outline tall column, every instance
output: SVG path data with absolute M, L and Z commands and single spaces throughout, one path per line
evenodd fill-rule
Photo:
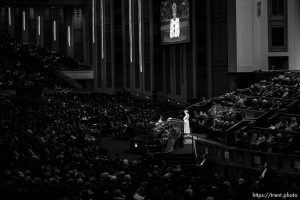
M 212 97 L 212 50 L 211 25 L 211 0 L 206 0 L 206 55 L 207 73 L 207 86 L 208 86 L 207 90 L 208 92 L 207 97 L 210 98 Z
M 130 81 L 131 91 L 133 92 L 135 88 L 135 59 L 133 55 L 134 51 L 133 52 L 134 46 L 134 42 L 133 42 L 135 37 L 133 29 L 134 29 L 134 11 L 133 7 L 134 3 L 134 0 L 129 0 L 129 28 L 130 46 Z
M 94 15 L 94 11 L 93 7 L 95 6 L 94 0 L 89 0 L 87 4 L 84 6 L 83 7 L 83 13 L 82 17 L 83 22 L 82 26 L 83 32 L 83 60 L 85 64 L 90 64 L 89 54 L 93 52 L 90 52 L 89 44 L 90 46 L 90 35 L 94 34 L 96 32 L 94 32 L 91 34 L 89 34 L 90 27 L 94 26 L 92 24 L 93 20 L 89 20 L 93 17 L 89 17 Z M 93 32 L 93 29 L 92 30 Z M 93 41 L 93 38 L 92 39 Z
M 94 15 L 92 15 L 92 20 L 95 20 L 92 23 L 94 34 L 93 36 L 92 34 L 92 52 L 89 52 L 93 54 L 92 59 L 92 64 L 93 62 L 92 68 L 94 75 L 94 91 L 99 88 L 99 86 L 98 82 L 101 81 L 102 81 L 101 74 L 99 76 L 99 74 L 98 70 L 102 71 L 100 70 L 102 69 L 97 69 L 101 67 L 101 62 L 97 62 L 100 60 L 97 55 L 99 55 L 98 52 L 102 50 L 97 47 L 101 46 L 96 44 L 99 44 L 101 41 L 101 39 L 97 37 L 99 36 L 98 31 L 98 23 L 100 20 L 100 10 L 101 8 L 100 1 L 93 0 L 94 8 L 91 9 L 94 9 Z
M 111 45 L 110 52 L 111 56 L 110 60 L 111 64 L 110 69 L 107 64 L 106 66 L 106 70 L 110 70 L 107 72 L 111 71 L 111 88 L 109 88 L 110 91 L 108 92 L 112 93 L 114 91 L 115 87 L 115 52 L 114 38 L 115 33 L 114 28 L 114 12 L 115 14 L 114 7 L 114 3 L 116 3 L 112 0 L 110 2 L 110 10 L 108 11 L 106 10 L 105 12 L 109 12 L 110 18 L 110 37 Z M 107 52 L 107 49 L 106 50 Z
M 101 73 L 103 80 L 102 78 L 102 82 L 103 90 L 101 91 L 105 92 L 107 87 L 107 83 L 106 68 L 106 58 L 107 60 L 106 51 L 106 16 L 106 12 L 109 12 L 104 8 L 106 8 L 105 4 L 108 3 L 104 0 L 100 0 L 101 4 L 101 40 L 101 50 L 102 64 L 101 62 L 102 70 L 102 75 Z
M 139 50 L 138 48 L 139 54 L 139 69 L 140 79 L 140 92 L 143 94 L 145 91 L 145 86 L 144 79 L 145 75 L 144 66 L 143 49 L 143 25 L 142 20 L 143 22 L 142 11 L 142 0 L 138 0 L 138 40 L 139 46 L 138 44 Z
M 182 58 L 181 67 L 180 65 L 181 76 L 180 80 L 181 84 L 181 101 L 186 102 L 187 102 L 187 47 L 188 49 L 187 44 L 183 44 L 182 47 L 180 54 L 183 55 Z M 194 55 L 193 57 L 195 57 Z
M 196 28 L 196 0 L 192 0 L 192 19 L 192 36 L 193 40 L 192 45 L 193 63 L 193 78 L 193 98 L 196 98 L 197 96 L 197 45 Z
M 126 20 L 125 20 L 127 16 L 125 14 L 125 9 L 129 9 L 125 7 L 125 0 L 122 0 L 121 4 L 122 16 L 121 28 L 122 30 L 122 44 L 123 42 L 122 49 L 122 62 L 123 78 L 123 87 L 125 90 L 126 86 L 126 55 L 127 55 L 126 52 L 126 34 Z
M 150 72 L 151 80 L 150 78 L 151 84 L 151 92 L 153 95 L 154 87 L 154 37 L 153 20 L 153 4 L 152 6 L 154 0 L 150 0 L 149 5 L 149 19 L 150 31 L 149 29 L 150 35 Z
M 180 48 L 180 45 L 176 46 L 178 45 L 172 45 L 170 49 L 170 64 L 171 62 L 170 67 L 170 84 L 169 82 L 171 89 L 171 94 L 170 92 L 171 97 L 175 97 L 176 93 L 176 64 L 177 66 L 176 59 L 176 52 L 177 48 Z

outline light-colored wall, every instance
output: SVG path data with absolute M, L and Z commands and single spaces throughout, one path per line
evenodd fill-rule
M 235 71 L 234 67 L 229 67 L 229 72 L 249 72 L 260 69 L 264 70 L 268 70 L 268 56 L 289 56 L 289 69 L 294 70 L 300 70 L 300 0 L 288 0 L 288 52 L 269 52 L 268 47 L 268 0 L 235 0 L 236 5 L 236 32 L 237 66 Z M 257 6 L 258 2 L 261 2 L 261 16 L 258 16 L 257 11 Z
M 289 54 L 288 52 L 289 58 L 289 66 L 291 70 L 300 70 L 300 1 L 298 0 L 288 0 L 288 48 Z
M 254 70 L 263 69 L 267 69 L 268 55 L 268 14 L 267 9 L 268 5 L 266 0 L 236 0 L 236 28 L 237 62 L 237 72 L 250 72 Z M 257 11 L 257 3 L 260 1 L 261 3 L 261 14 L 262 15 L 258 16 Z

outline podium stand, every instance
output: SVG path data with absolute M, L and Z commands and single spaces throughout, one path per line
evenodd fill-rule
M 180 119 L 174 118 L 168 118 L 167 121 L 168 123 L 173 125 L 173 127 L 179 128 L 183 133 L 184 129 L 184 121 Z

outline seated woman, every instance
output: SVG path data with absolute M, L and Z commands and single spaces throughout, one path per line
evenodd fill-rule
M 251 140 L 250 143 L 251 147 L 255 144 L 258 137 L 257 133 L 253 132 L 251 136 Z
M 292 131 L 297 128 L 298 125 L 297 120 L 295 117 L 293 117 L 290 124 L 287 126 L 285 130 L 290 131 Z
M 268 152 L 273 152 L 273 148 L 275 143 L 275 137 L 270 133 L 269 132 L 269 136 L 267 140 L 266 139 L 267 149 Z

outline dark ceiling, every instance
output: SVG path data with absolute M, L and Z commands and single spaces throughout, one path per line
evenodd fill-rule
M 22 7 L 31 6 L 29 7 L 36 6 L 48 6 L 46 7 L 53 6 L 70 6 L 74 5 L 75 6 L 84 4 L 87 1 L 85 0 L 1 0 L 0 3 L 2 5 L 13 6 Z

